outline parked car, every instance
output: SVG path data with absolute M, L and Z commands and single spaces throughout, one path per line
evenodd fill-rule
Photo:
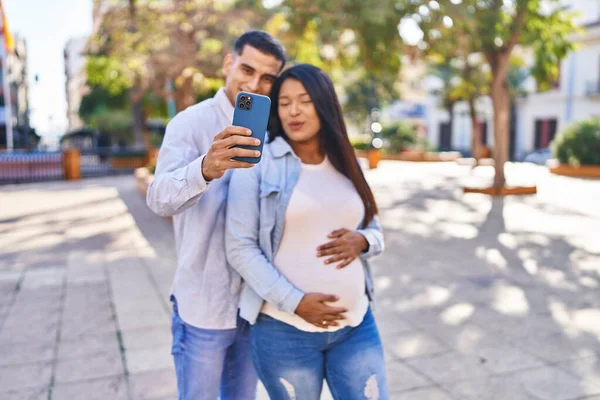
M 553 158 L 553 154 L 551 148 L 543 148 L 530 153 L 525 156 L 523 160 L 525 162 L 529 162 L 540 165 L 546 165 L 547 161 Z

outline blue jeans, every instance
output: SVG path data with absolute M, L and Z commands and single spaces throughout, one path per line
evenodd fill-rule
M 178 393 L 178 400 L 214 400 L 220 397 L 221 400 L 252 400 L 256 399 L 257 377 L 251 360 L 250 341 L 249 323 L 238 316 L 237 329 L 219 330 L 203 329 L 188 325 L 179 317 L 176 299 L 172 296 L 173 307 L 172 322 L 173 343 L 172 348 L 176 370 Z
M 259 376 L 272 400 L 319 400 L 324 378 L 335 400 L 385 400 L 389 399 L 385 373 L 384 353 L 374 318 L 369 308 L 362 323 L 356 327 L 346 327 L 334 332 L 314 333 L 302 331 L 292 326 L 272 318 L 264 314 L 260 314 L 256 324 L 251 327 L 252 360 Z

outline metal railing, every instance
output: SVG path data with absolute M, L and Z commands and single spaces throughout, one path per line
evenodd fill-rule
M 29 182 L 64 179 L 64 171 L 62 163 L 62 152 L 33 152 L 16 151 L 12 152 L 0 152 L 0 183 L 10 183 Z
M 42 181 L 66 179 L 65 173 L 64 156 L 62 151 L 50 152 L 29 152 L 22 150 L 16 150 L 11 152 L 0 152 L 0 184 Z M 98 177 L 125 174 L 131 174 L 135 168 L 146 165 L 148 158 L 147 151 L 143 149 L 119 148 L 93 148 L 81 150 L 75 168 L 80 170 L 78 176 L 83 177 Z
M 106 176 L 132 173 L 135 168 L 145 164 L 146 152 L 145 150 L 122 148 L 115 149 L 111 148 L 94 148 L 81 151 L 80 165 L 82 177 Z

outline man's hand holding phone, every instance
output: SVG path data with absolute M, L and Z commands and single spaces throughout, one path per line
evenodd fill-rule
M 207 182 L 222 177 L 228 169 L 237 168 L 252 168 L 255 164 L 246 162 L 231 160 L 235 157 L 260 157 L 260 151 L 240 148 L 235 146 L 245 145 L 250 146 L 260 146 L 260 140 L 251 136 L 252 132 L 247 128 L 236 126 L 229 126 L 215 136 L 213 142 L 202 163 L 202 175 Z

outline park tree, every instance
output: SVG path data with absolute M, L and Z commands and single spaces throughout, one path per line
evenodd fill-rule
M 160 0 L 121 0 L 110 3 L 102 16 L 101 23 L 90 40 L 87 72 L 89 85 L 105 87 L 114 97 L 123 92 L 128 92 L 134 121 L 135 143 L 139 146 L 143 141 L 140 135 L 146 117 L 143 105 L 149 92 L 175 104 L 175 110 L 181 110 L 197 101 L 199 92 L 211 93 L 222 84 L 221 65 L 223 57 L 231 48 L 235 37 L 258 23 L 254 20 L 262 15 L 232 1 L 202 0 L 174 0 L 167 2 Z
M 404 46 L 399 36 L 398 25 L 402 12 L 396 8 L 396 1 L 388 0 L 377 1 L 343 0 L 330 1 L 324 0 L 284 0 L 271 9 L 273 13 L 265 28 L 280 39 L 285 46 L 292 61 L 313 63 L 328 72 L 340 90 L 345 103 L 344 108 L 347 116 L 356 123 L 364 122 L 372 109 L 379 107 L 397 96 L 396 83 L 400 66 L 400 61 Z
M 507 79 L 511 58 L 517 46 L 523 51 L 530 51 L 533 55 L 534 60 L 531 72 L 541 88 L 556 80 L 558 76 L 560 62 L 573 47 L 568 37 L 576 30 L 573 20 L 573 15 L 561 7 L 558 0 L 453 0 L 421 1 L 407 0 L 404 4 L 407 10 L 417 9 L 422 17 L 417 22 L 424 32 L 422 46 L 435 47 L 437 41 L 443 41 L 448 38 L 439 29 L 432 37 L 430 33 L 433 25 L 445 21 L 459 22 L 468 34 L 468 47 L 475 54 L 485 60 L 490 72 L 489 93 L 493 103 L 495 176 L 493 186 L 498 190 L 505 185 L 504 163 L 508 160 L 509 140 L 510 104 L 511 98 Z

